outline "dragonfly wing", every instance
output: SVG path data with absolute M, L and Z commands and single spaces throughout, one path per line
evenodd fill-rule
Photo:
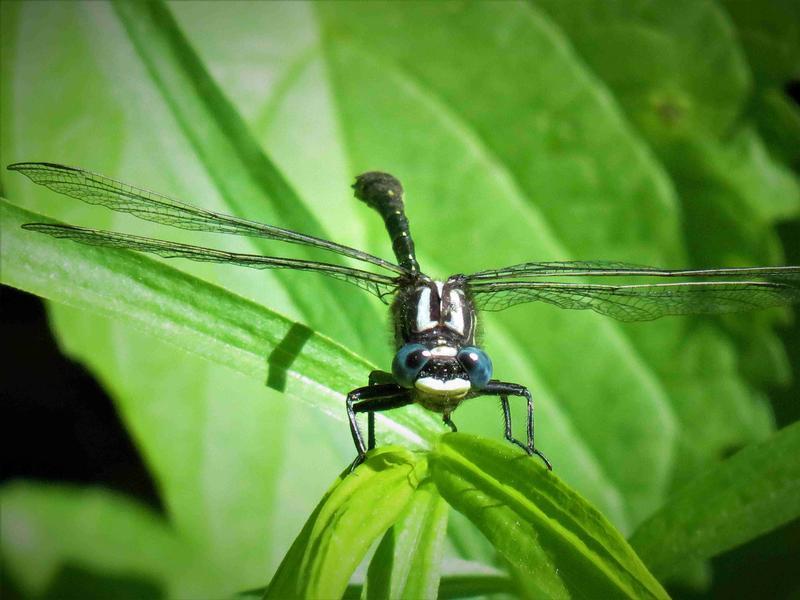
M 481 310 L 498 311 L 524 302 L 545 302 L 562 308 L 590 310 L 624 321 L 646 321 L 670 315 L 719 314 L 745 311 L 792 304 L 800 301 L 800 287 L 785 283 L 765 281 L 734 281 L 647 284 L 635 285 L 601 285 L 543 282 L 513 282 L 473 283 L 468 285 L 476 305 Z
M 167 258 L 184 258 L 196 261 L 230 264 L 259 269 L 286 269 L 317 272 L 354 284 L 386 301 L 387 297 L 393 294 L 397 286 L 395 278 L 348 267 L 313 261 L 236 253 L 138 236 L 65 225 L 38 223 L 23 224 L 25 229 L 47 234 L 57 238 L 64 238 L 88 245 L 130 250 L 154 254 Z
M 567 262 L 530 262 L 497 269 L 478 272 L 466 277 L 468 282 L 485 282 L 547 277 L 650 277 L 665 278 L 710 279 L 724 278 L 732 280 L 745 279 L 760 279 L 780 281 L 800 280 L 800 267 L 794 266 L 725 268 L 715 269 L 687 269 L 681 270 L 663 269 L 620 262 L 594 261 L 571 261 Z
M 189 230 L 232 234 L 270 239 L 319 248 L 344 256 L 376 265 L 398 274 L 407 274 L 406 270 L 399 266 L 364 252 L 326 240 L 285 229 L 206 210 L 81 169 L 50 163 L 29 162 L 12 164 L 7 169 L 22 173 L 35 183 L 90 204 L 101 205 L 118 212 L 128 213 L 145 220 Z

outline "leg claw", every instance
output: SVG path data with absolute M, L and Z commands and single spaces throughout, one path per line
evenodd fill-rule
M 552 465 L 542 452 L 534 448 L 529 447 L 525 449 L 529 456 L 538 456 L 545 464 L 548 470 L 551 471 L 553 470 Z
M 350 465 L 348 470 L 348 474 L 353 472 L 358 466 L 364 462 L 366 458 L 366 454 L 359 454 L 356 458 Z

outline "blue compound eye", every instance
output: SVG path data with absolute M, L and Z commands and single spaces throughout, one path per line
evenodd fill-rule
M 392 364 L 392 372 L 396 381 L 400 386 L 412 389 L 419 373 L 428 362 L 431 356 L 430 350 L 423 345 L 418 343 L 409 343 L 401 347 L 396 354 Z
M 476 347 L 472 347 L 468 346 L 461 349 L 458 353 L 457 357 L 459 362 L 467 372 L 472 388 L 478 390 L 484 388 L 492 377 L 493 368 L 491 360 L 487 354 L 482 350 Z

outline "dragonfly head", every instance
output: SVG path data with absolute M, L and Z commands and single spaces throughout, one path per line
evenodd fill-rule
M 404 344 L 398 351 L 393 361 L 392 372 L 398 384 L 407 388 L 414 388 L 425 395 L 432 396 L 462 397 L 471 391 L 477 391 L 485 387 L 492 375 L 492 363 L 485 351 L 473 346 L 466 346 L 459 348 L 447 345 L 429 345 L 415 342 Z

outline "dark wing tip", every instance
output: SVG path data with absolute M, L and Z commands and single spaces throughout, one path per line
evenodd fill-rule
M 81 171 L 79 169 L 56 163 L 37 161 L 30 161 L 26 162 L 21 162 L 13 163 L 7 166 L 7 170 L 22 172 L 29 169 L 33 169 L 40 167 L 70 171 Z

